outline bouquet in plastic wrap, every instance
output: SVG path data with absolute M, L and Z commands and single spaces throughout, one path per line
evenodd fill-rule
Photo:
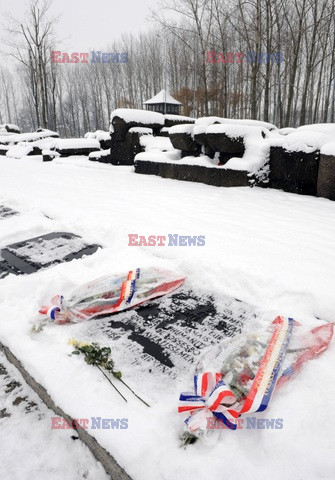
M 208 429 L 215 428 L 228 428 L 234 430 L 239 427 L 239 418 L 244 414 L 249 414 L 263 411 L 268 407 L 273 393 L 297 373 L 305 362 L 317 356 L 327 349 L 332 338 L 334 327 L 333 323 L 318 326 L 310 330 L 290 318 L 279 317 L 267 328 L 244 332 L 232 339 L 228 338 L 203 353 L 195 368 L 194 383 L 194 392 L 181 393 L 178 412 L 188 414 L 185 421 L 187 428 L 186 437 L 191 434 L 193 438 L 205 436 Z M 189 437 L 185 440 L 190 441 Z
M 39 312 L 55 321 L 55 323 L 62 324 L 70 322 L 80 322 L 115 313 L 137 306 L 143 303 L 172 292 L 183 284 L 185 278 L 180 276 L 173 272 L 166 270 L 155 268 L 139 268 L 123 274 L 113 274 L 102 277 L 85 284 L 76 289 L 72 294 L 69 299 L 65 299 L 62 295 L 58 295 L 52 298 L 50 306 L 43 306 Z

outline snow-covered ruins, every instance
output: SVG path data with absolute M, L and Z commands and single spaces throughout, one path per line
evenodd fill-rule
M 230 475 L 239 480 L 334 479 L 335 465 L 333 452 L 335 424 L 332 403 L 335 392 L 334 347 L 335 231 L 335 163 L 334 0 L 285 3 L 253 0 L 247 4 L 236 0 L 234 14 L 222 0 L 180 0 L 146 4 L 128 0 L 113 8 L 106 5 L 96 27 L 90 2 L 81 0 L 82 24 L 72 15 L 73 42 L 68 49 L 56 40 L 57 8 L 71 16 L 68 2 L 18 0 L 20 7 L 8 6 L 0 86 L 0 479 L 77 480 L 205 480 Z M 108 25 L 133 32 L 116 36 L 112 46 L 88 51 L 87 43 L 100 35 L 108 42 Z M 147 32 L 134 30 L 146 15 L 158 27 Z

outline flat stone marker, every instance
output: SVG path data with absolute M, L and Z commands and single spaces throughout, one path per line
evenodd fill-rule
M 173 377 L 179 373 L 187 371 L 205 349 L 215 345 L 226 338 L 241 332 L 245 323 L 263 316 L 264 312 L 260 312 L 254 307 L 228 296 L 217 299 L 205 293 L 196 293 L 183 287 L 174 293 L 151 302 L 147 305 L 144 304 L 136 309 L 122 312 L 102 318 L 76 324 L 78 338 L 88 341 L 95 341 L 102 345 L 112 347 L 113 356 L 123 364 L 132 365 L 147 372 L 154 371 L 167 373 Z
M 4 247 L 0 252 L 0 279 L 4 277 L 6 274 L 13 273 L 17 275 L 24 274 L 30 274 L 42 269 L 61 263 L 81 258 L 85 255 L 90 255 L 96 252 L 100 245 L 95 244 L 89 245 L 79 236 L 72 233 L 62 232 L 55 232 L 26 240 Z

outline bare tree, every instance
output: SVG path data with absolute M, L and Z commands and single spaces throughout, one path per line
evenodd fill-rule
M 55 70 L 51 71 L 51 49 L 54 42 L 53 26 L 58 19 L 49 17 L 52 0 L 29 0 L 27 4 L 27 10 L 23 21 L 15 19 L 8 15 L 9 21 L 7 28 L 8 37 L 6 42 L 12 49 L 10 55 L 20 62 L 24 67 L 30 82 L 31 93 L 34 101 L 36 121 L 37 125 L 41 125 L 45 128 L 48 128 L 49 118 L 48 106 L 49 101 L 48 96 L 49 80 L 54 90 L 56 81 Z

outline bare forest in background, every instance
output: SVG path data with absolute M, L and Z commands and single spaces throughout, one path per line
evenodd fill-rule
M 233 118 L 249 118 L 271 122 L 280 127 L 295 127 L 303 124 L 335 121 L 334 96 L 335 17 L 333 0 L 166 0 L 160 3 L 160 8 L 151 14 L 148 32 L 135 35 L 125 35 L 113 43 L 94 47 L 95 51 L 128 53 L 129 63 L 97 63 L 59 64 L 51 63 L 51 50 L 63 50 L 61 43 L 57 41 L 57 20 L 49 15 L 52 0 L 34 0 L 29 2 L 27 13 L 22 21 L 8 18 L 6 43 L 10 48 L 13 68 L 0 67 L 0 122 L 17 123 L 25 132 L 41 127 L 55 130 L 65 137 L 82 136 L 85 132 L 97 129 L 108 130 L 110 113 L 116 108 L 142 108 L 143 102 L 156 94 L 166 85 L 170 93 L 183 104 L 182 114 L 199 116 L 212 115 Z M 256 63 L 206 63 L 206 51 L 227 52 L 281 52 L 284 60 L 280 62 Z

